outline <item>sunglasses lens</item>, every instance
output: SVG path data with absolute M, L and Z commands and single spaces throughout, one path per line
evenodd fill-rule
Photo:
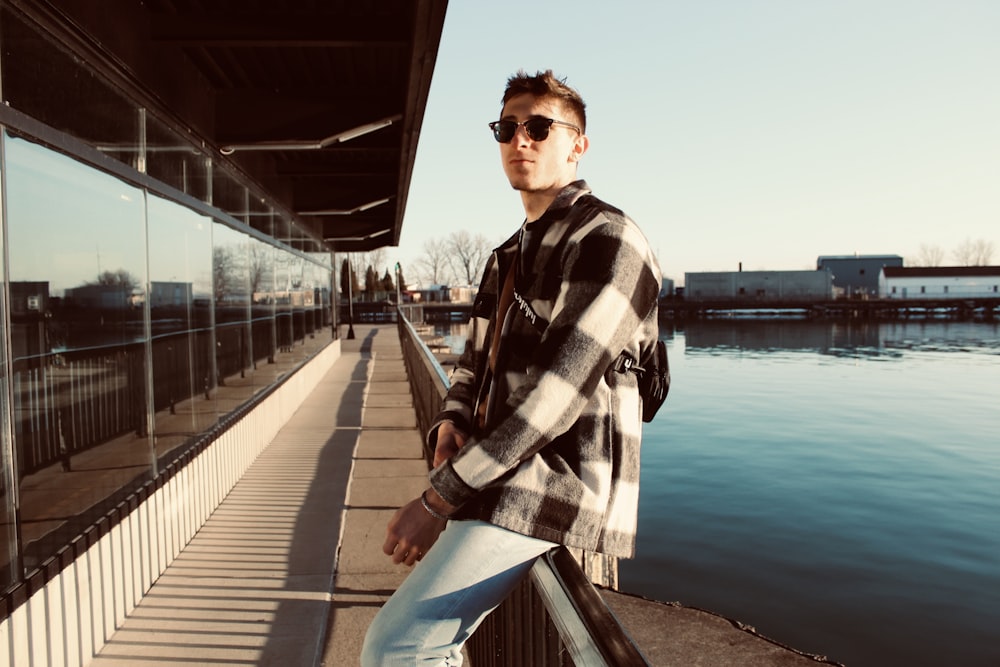
M 545 118 L 533 118 L 524 123 L 525 130 L 530 139 L 534 141 L 543 141 L 547 138 L 552 121 Z
M 543 141 L 548 137 L 550 128 L 554 120 L 545 118 L 532 118 L 520 124 L 514 121 L 508 120 L 495 121 L 489 124 L 498 143 L 509 143 L 514 137 L 519 125 L 523 125 L 527 135 L 531 140 L 538 142 Z
M 496 141 L 500 143 L 508 143 L 513 137 L 516 131 L 517 125 L 514 121 L 502 120 L 504 121 L 497 121 L 491 124 Z

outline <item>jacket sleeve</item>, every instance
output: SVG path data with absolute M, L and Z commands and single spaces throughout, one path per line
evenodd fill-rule
M 441 423 L 447 421 L 453 422 L 458 429 L 467 434 L 471 434 L 473 430 L 473 418 L 474 394 L 476 385 L 474 367 L 476 354 L 474 340 L 471 333 L 474 329 L 470 326 L 470 335 L 466 342 L 465 350 L 449 377 L 449 389 L 447 393 L 441 410 L 435 418 L 427 434 L 427 444 L 433 448 L 436 444 L 437 430 Z
M 598 217 L 575 232 L 566 251 L 562 279 L 550 321 L 529 364 L 526 382 L 508 399 L 513 411 L 483 439 L 472 438 L 457 455 L 431 472 L 431 484 L 447 502 L 459 506 L 570 428 L 582 412 L 612 360 L 633 340 L 645 319 L 655 306 L 660 286 L 659 271 L 641 232 L 630 220 Z
M 484 351 L 489 332 L 488 325 L 491 315 L 496 311 L 496 287 L 495 268 L 496 258 L 494 254 L 488 262 L 473 306 L 464 349 L 449 377 L 449 387 L 441 410 L 434 420 L 426 436 L 426 442 L 432 449 L 436 445 L 437 429 L 443 421 L 450 421 L 466 434 L 473 433 L 474 412 L 476 401 L 476 393 L 479 385 L 478 378 L 484 371 L 485 367 Z

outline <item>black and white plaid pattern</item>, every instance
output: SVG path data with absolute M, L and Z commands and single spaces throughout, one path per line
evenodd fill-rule
M 640 467 L 641 409 L 635 374 L 608 372 L 609 365 L 624 349 L 635 358 L 658 339 L 657 300 L 661 282 L 659 266 L 639 228 L 625 214 L 592 196 L 584 181 L 569 184 L 539 220 L 527 223 L 495 252 L 487 266 L 473 312 L 466 349 L 451 376 L 451 387 L 438 421 L 451 420 L 473 436 L 456 456 L 431 472 L 431 484 L 444 499 L 459 507 L 455 519 L 480 519 L 533 537 L 621 557 L 634 554 Z M 516 270 L 515 290 L 526 306 L 514 304 L 501 326 L 495 376 L 487 370 L 488 343 L 496 326 L 497 292 L 509 270 Z M 483 396 L 489 396 L 484 429 L 476 429 L 474 415 Z

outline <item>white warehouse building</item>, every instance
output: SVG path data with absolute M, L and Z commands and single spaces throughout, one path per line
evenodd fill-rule
M 879 297 L 887 299 L 949 299 L 1000 298 L 1000 266 L 952 267 L 901 267 L 887 266 L 882 268 L 879 278 Z

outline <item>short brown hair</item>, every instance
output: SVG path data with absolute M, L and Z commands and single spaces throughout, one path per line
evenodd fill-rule
M 565 83 L 565 79 L 557 79 L 551 70 L 540 71 L 533 75 L 528 75 L 524 70 L 520 70 L 509 78 L 502 100 L 502 106 L 515 96 L 523 94 L 529 94 L 539 98 L 549 97 L 558 100 L 575 118 L 584 133 L 586 132 L 586 119 L 585 104 L 580 94 Z

